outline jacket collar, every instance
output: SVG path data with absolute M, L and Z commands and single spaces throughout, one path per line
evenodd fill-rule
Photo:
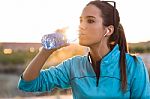
M 119 45 L 117 43 L 114 48 L 113 47 L 113 51 L 112 49 L 105 57 L 103 57 L 101 62 L 108 63 L 109 64 L 115 61 L 118 61 L 119 56 L 120 58 L 120 54 Z
M 118 71 L 119 71 L 119 66 L 118 68 L 119 64 L 120 53 L 118 44 L 116 44 L 114 48 L 104 57 L 102 59 L 100 62 L 100 72 L 101 74 L 99 75 L 103 76 L 107 76 L 114 77 L 120 79 L 120 75 L 119 72 L 115 72 Z M 90 54 L 88 54 L 88 57 L 87 57 L 90 64 L 92 64 L 92 62 Z
M 104 65 L 112 63 L 114 61 L 118 61 L 118 59 L 119 57 L 117 56 L 120 56 L 119 46 L 117 43 L 114 48 L 105 56 L 102 58 L 101 63 L 102 63 L 106 64 Z M 88 54 L 88 60 L 90 63 L 91 64 L 92 64 L 92 60 L 89 52 Z

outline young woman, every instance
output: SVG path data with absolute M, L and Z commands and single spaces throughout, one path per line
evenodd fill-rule
M 84 9 L 80 17 L 79 36 L 79 44 L 90 48 L 89 54 L 84 56 L 76 56 L 72 58 L 68 59 L 56 66 L 45 70 L 41 70 L 42 67 L 47 59 L 54 51 L 63 46 L 64 48 L 65 44 L 57 47 L 58 48 L 53 48 L 49 50 L 43 48 L 31 62 L 26 69 L 20 79 L 18 87 L 22 90 L 31 92 L 35 92 L 40 91 L 40 92 L 49 91 L 56 87 L 63 88 L 72 88 L 73 98 L 76 99 L 84 99 L 117 98 L 125 99 L 130 98 L 143 98 L 147 99 L 150 98 L 150 93 L 149 80 L 148 73 L 146 67 L 140 57 L 133 56 L 129 54 L 127 47 L 126 40 L 124 33 L 123 27 L 120 23 L 120 19 L 119 14 L 115 6 L 112 6 L 108 1 L 104 1 L 96 0 L 97 1 L 92 1 L 87 4 Z

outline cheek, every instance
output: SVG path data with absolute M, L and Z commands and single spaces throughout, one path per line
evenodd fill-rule
M 100 39 L 102 37 L 103 33 L 103 30 L 100 26 L 97 26 L 89 28 L 90 33 L 89 34 L 96 39 Z
M 79 43 L 82 45 L 89 45 L 100 42 L 103 35 L 103 27 L 102 29 L 101 25 L 97 24 L 95 25 L 88 25 L 86 31 L 85 29 L 85 33 L 86 35 L 81 36 L 79 39 Z
M 89 45 L 99 42 L 101 39 L 101 34 L 100 33 L 95 31 L 95 29 L 93 30 L 89 30 L 86 35 L 80 37 L 79 39 L 79 43 L 82 45 Z

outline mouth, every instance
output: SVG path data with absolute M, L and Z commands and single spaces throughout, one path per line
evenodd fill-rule
M 80 33 L 78 37 L 80 38 L 78 39 L 82 39 L 86 37 L 85 34 L 81 33 Z
M 84 35 L 86 34 L 81 31 L 79 31 L 79 37 L 80 35 Z
M 81 37 L 85 35 L 84 33 L 79 33 L 79 37 Z
M 86 34 L 84 31 L 80 30 L 79 31 L 78 37 L 81 38 L 83 38 Z
M 81 35 L 86 35 L 83 33 L 79 33 L 79 37 Z

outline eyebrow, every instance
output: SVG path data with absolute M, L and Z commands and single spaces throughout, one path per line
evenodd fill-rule
M 97 17 L 91 16 L 87 16 L 84 18 L 94 18 L 95 19 Z M 79 18 L 82 19 L 82 17 Z

